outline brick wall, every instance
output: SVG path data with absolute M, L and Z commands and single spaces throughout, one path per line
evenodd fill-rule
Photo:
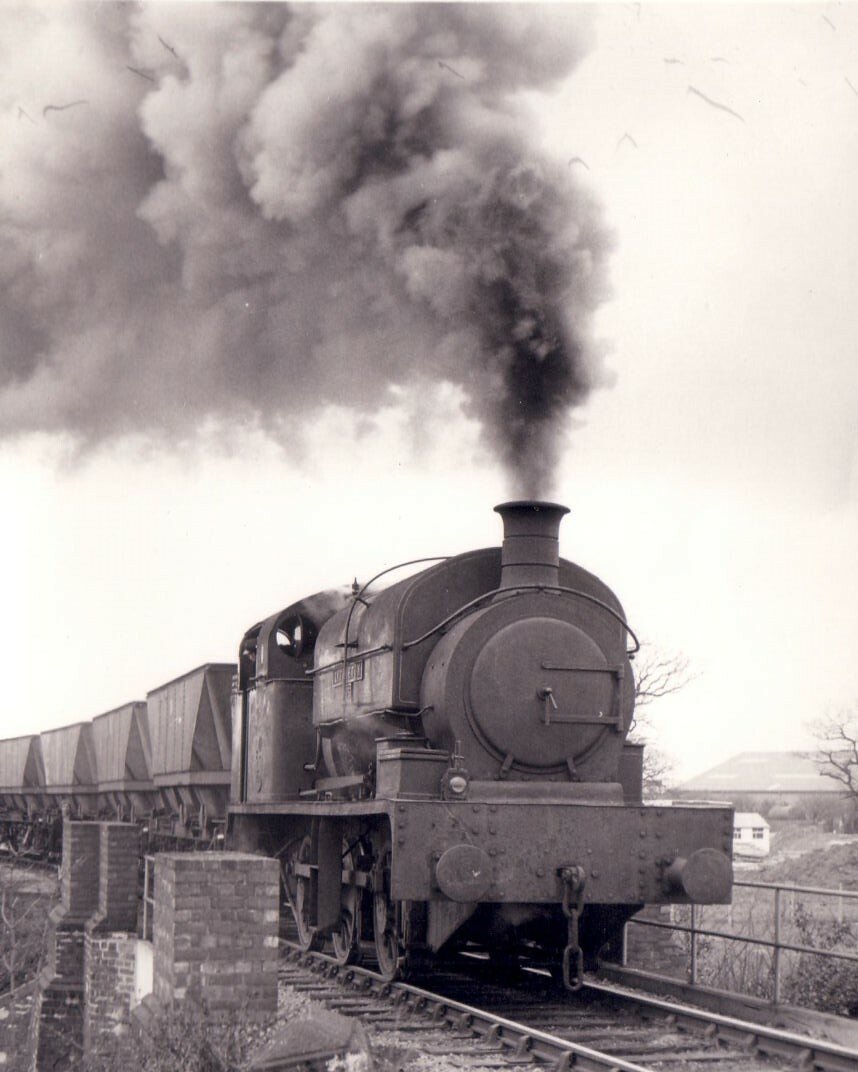
M 62 903 L 52 914 L 54 929 L 49 964 L 32 996 L 31 1035 L 26 1047 L 33 1054 L 29 1064 L 12 1072 L 64 1072 L 75 1067 L 84 1054 L 99 1051 L 130 1024 L 135 982 L 138 852 L 137 830 L 131 824 L 68 822 L 64 825 L 63 865 L 61 871 Z M 155 866 L 154 995 L 164 1006 L 193 994 L 214 1013 L 237 1011 L 263 1016 L 276 1010 L 279 909 L 279 871 L 276 861 L 255 855 L 179 853 L 157 856 Z
M 39 1031 L 41 1015 L 41 1007 L 44 988 L 40 979 L 36 984 L 27 1040 L 27 1049 L 31 1062 L 28 1068 L 28 1072 L 36 1072 L 36 1056 L 38 1047 Z M 45 969 L 41 976 L 47 977 L 49 969 Z
M 628 967 L 685 980 L 689 967 L 689 958 L 683 944 L 683 934 L 658 927 L 638 926 L 631 920 L 626 929 L 626 950 L 625 963 Z M 635 919 L 650 920 L 662 923 L 671 923 L 671 905 L 649 906 L 636 914 Z
M 105 1040 L 113 1039 L 124 1032 L 130 1022 L 131 1008 L 135 985 L 135 965 L 137 938 L 134 934 L 112 933 L 103 934 L 93 928 L 88 928 L 85 941 L 85 971 L 83 1036 L 85 1052 L 90 1053 L 97 1051 Z
M 60 914 L 52 915 L 54 925 L 48 957 L 48 964 L 52 972 L 52 977 L 57 983 L 83 986 L 84 966 L 84 934 L 81 923 L 74 920 L 68 921 Z
M 50 985 L 42 992 L 39 1016 L 39 1027 L 36 1057 L 36 1069 L 40 1072 L 71 1069 L 81 1060 L 83 1053 L 83 994 L 81 989 L 54 985 Z
M 165 1006 L 191 995 L 204 1002 L 213 1013 L 252 1008 L 254 1013 L 263 1014 L 277 1009 L 277 956 L 279 913 L 279 875 L 277 861 L 256 855 L 233 853 L 201 854 L 177 853 L 156 856 L 154 891 L 154 997 Z
M 33 1014 L 39 1019 L 36 1028 L 35 1067 L 39 1072 L 49 1069 L 64 1070 L 72 1067 L 83 1051 L 84 947 L 84 935 L 81 920 L 67 917 L 62 906 L 52 913 L 54 925 L 47 965 L 40 980 L 40 997 Z

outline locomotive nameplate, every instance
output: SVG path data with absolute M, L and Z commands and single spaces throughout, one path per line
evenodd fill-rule
M 364 679 L 364 674 L 365 660 L 359 659 L 348 662 L 345 668 L 341 665 L 334 668 L 332 674 L 332 688 L 338 688 L 343 687 L 344 682 L 349 685 Z

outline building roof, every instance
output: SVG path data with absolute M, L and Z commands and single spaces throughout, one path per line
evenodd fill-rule
M 821 775 L 813 758 L 805 752 L 770 752 L 741 752 L 723 763 L 688 780 L 679 787 L 680 791 L 698 794 L 702 792 L 730 793 L 736 795 L 744 793 L 770 793 L 774 794 L 795 793 L 843 793 L 843 787 L 833 779 Z
M 754 828 L 769 828 L 769 823 L 758 812 L 736 812 L 734 815 L 734 829 L 751 827 Z

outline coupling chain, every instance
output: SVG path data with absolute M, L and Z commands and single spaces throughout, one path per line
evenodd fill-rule
M 575 865 L 559 868 L 559 875 L 563 886 L 562 909 L 567 921 L 567 940 L 562 959 L 562 976 L 564 988 L 571 991 L 578 991 L 583 984 L 584 965 L 583 960 L 583 952 L 579 944 L 579 918 L 583 905 L 584 888 L 586 881 L 586 873 L 582 867 Z

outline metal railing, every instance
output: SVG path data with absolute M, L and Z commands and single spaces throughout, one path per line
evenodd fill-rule
M 687 981 L 692 985 L 701 984 L 700 955 L 700 939 L 716 939 L 771 950 L 769 995 L 765 995 L 772 1004 L 778 1004 L 782 998 L 784 957 L 789 954 L 818 956 L 858 964 L 858 926 L 851 932 L 856 941 L 855 949 L 851 950 L 808 944 L 790 939 L 800 927 L 784 925 L 784 906 L 786 902 L 795 909 L 798 897 L 818 897 L 835 899 L 837 904 L 836 923 L 845 928 L 844 903 L 850 906 L 850 921 L 858 924 L 858 891 L 746 881 L 733 882 L 734 888 L 762 891 L 771 896 L 772 910 L 768 920 L 753 920 L 753 910 L 749 916 L 750 922 L 761 923 L 766 935 L 716 929 L 701 925 L 701 915 L 719 909 L 732 922 L 733 906 L 672 906 L 690 911 L 688 924 L 675 920 L 667 921 L 639 918 L 632 918 L 627 925 L 663 929 L 689 936 Z M 826 922 L 822 917 L 811 917 L 817 922 Z

